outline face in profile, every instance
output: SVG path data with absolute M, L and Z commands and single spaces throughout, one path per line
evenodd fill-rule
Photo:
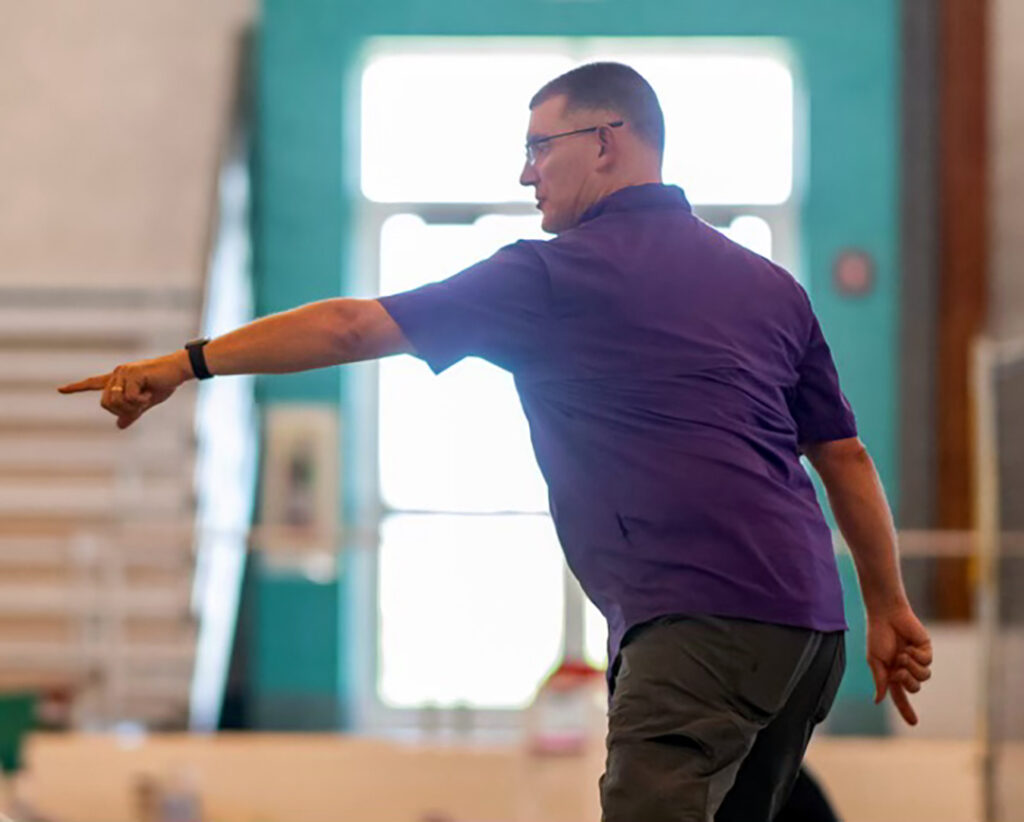
M 591 203 L 587 201 L 588 184 L 600 161 L 603 152 L 597 132 L 580 133 L 542 142 L 536 140 L 570 131 L 604 124 L 608 119 L 606 113 L 581 110 L 564 115 L 565 95 L 559 95 L 540 103 L 531 110 L 527 139 L 527 145 L 531 147 L 520 178 L 521 185 L 533 187 L 538 207 L 542 213 L 542 229 L 550 233 L 559 233 L 575 226 L 580 216 Z

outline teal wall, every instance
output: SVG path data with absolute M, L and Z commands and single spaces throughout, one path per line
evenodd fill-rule
M 803 273 L 839 366 L 843 385 L 856 410 L 863 438 L 871 449 L 894 506 L 898 485 L 896 453 L 899 180 L 899 3 L 895 0 L 703 0 L 608 0 L 585 3 L 558 3 L 547 0 L 383 0 L 374 4 L 349 0 L 265 0 L 263 4 L 256 157 L 255 258 L 259 312 L 266 313 L 347 291 L 354 185 L 352 157 L 345 164 L 346 130 L 353 127 L 344 99 L 366 37 L 379 35 L 670 36 L 780 37 L 790 43 L 809 99 L 808 136 L 812 150 L 802 213 Z M 349 682 L 337 649 L 345 638 L 344 618 L 348 579 L 341 577 L 333 606 L 312 614 L 305 601 L 312 582 L 268 577 L 262 581 L 258 668 L 253 671 L 252 694 L 255 704 L 287 705 L 303 694 L 346 705 Z M 869 705 L 870 681 L 863 660 L 863 622 L 847 562 L 850 666 L 833 726 L 862 732 L 883 729 L 882 713 Z M 262 380 L 259 393 L 263 402 L 315 401 L 337 405 L 346 418 L 345 374 L 339 369 Z M 877 262 L 877 284 L 872 294 L 860 299 L 842 299 L 831 287 L 831 262 L 840 249 L 851 246 L 867 250 Z M 336 622 L 318 625 L 317 637 L 300 647 L 289 641 L 304 620 L 332 616 Z M 350 454 L 357 431 L 346 430 L 344 452 Z M 287 722 L 287 710 L 273 721 Z M 352 496 L 342 502 L 351 513 Z
M 250 650 L 250 677 L 249 710 L 253 721 L 264 730 L 318 730 L 337 727 L 341 719 L 337 688 L 338 661 L 341 649 L 337 629 L 339 600 L 337 584 L 312 581 L 304 575 L 268 568 L 261 562 L 257 567 L 252 637 L 257 645 Z

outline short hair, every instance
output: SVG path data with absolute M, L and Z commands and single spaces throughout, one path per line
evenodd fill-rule
M 656 94 L 648 82 L 634 69 L 624 64 L 612 62 L 595 62 L 575 68 L 548 82 L 531 98 L 530 110 L 551 98 L 562 95 L 567 97 L 566 112 L 582 109 L 608 109 L 620 114 L 643 140 L 663 154 L 665 139 L 664 117 Z

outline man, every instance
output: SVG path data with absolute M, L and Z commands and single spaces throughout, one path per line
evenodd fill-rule
M 522 184 L 533 187 L 551 241 L 518 242 L 443 282 L 377 300 L 331 299 L 263 318 L 217 339 L 64 387 L 61 391 L 102 390 L 101 404 L 126 428 L 193 375 L 290 372 L 404 353 L 416 354 L 438 373 L 466 355 L 478 355 L 512 372 L 531 428 L 532 443 L 549 488 L 552 515 L 570 566 L 609 623 L 609 752 L 600 790 L 605 822 L 660 822 L 664 820 L 770 820 L 785 800 L 812 731 L 830 707 L 844 667 L 842 599 L 830 534 L 799 456 L 804 452 L 820 475 L 856 563 L 868 616 L 868 657 L 880 701 L 887 690 L 907 722 L 917 722 L 906 695 L 930 676 L 930 639 L 907 603 L 898 568 L 893 524 L 881 486 L 839 385 L 832 359 L 806 295 L 788 272 L 725 238 L 693 215 L 681 189 L 660 184 L 665 125 L 655 93 L 635 70 L 601 62 L 579 68 L 551 81 L 533 98 Z

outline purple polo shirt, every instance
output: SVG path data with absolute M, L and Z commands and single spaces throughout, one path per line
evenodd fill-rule
M 577 227 L 546 241 L 520 241 L 448 279 L 379 300 L 421 356 L 436 373 L 467 356 L 479 356 L 513 373 L 539 465 L 548 484 L 551 514 L 570 567 L 609 623 L 609 660 L 615 660 L 624 633 L 633 625 L 666 614 L 720 615 L 828 631 L 845 629 L 841 589 L 829 530 L 809 478 L 799 460 L 798 443 L 855 437 L 855 418 L 840 388 L 833 360 L 805 292 L 786 270 L 730 240 L 695 216 L 679 187 L 651 184 L 621 189 L 587 209 Z

